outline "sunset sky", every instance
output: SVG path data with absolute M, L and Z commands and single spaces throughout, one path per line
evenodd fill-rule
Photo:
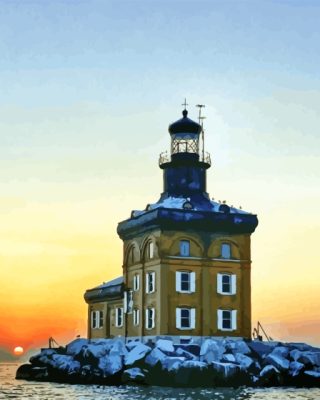
M 16 345 L 29 350 L 45 345 L 50 335 L 63 345 L 79 334 L 86 335 L 86 306 L 83 299 L 84 290 L 122 274 L 122 243 L 116 233 L 117 222 L 129 217 L 131 209 L 144 209 L 147 203 L 157 201 L 162 190 L 162 178 L 158 163 L 158 153 L 169 148 L 168 124 L 181 116 L 181 103 L 187 98 L 190 118 L 197 118 L 196 103 L 205 103 L 206 150 L 211 153 L 213 165 L 208 174 L 208 190 L 211 196 L 258 214 L 259 225 L 252 237 L 252 289 L 253 325 L 259 319 L 270 335 L 279 340 L 307 342 L 320 345 L 320 274 L 319 255 L 320 221 L 320 75 L 320 2 L 307 0 L 247 1 L 113 1 L 81 0 L 58 1 L 0 0 L 0 253 L 0 349 L 11 352 Z

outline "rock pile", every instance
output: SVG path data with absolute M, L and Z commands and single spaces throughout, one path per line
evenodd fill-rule
M 169 339 L 158 339 L 156 343 L 146 344 L 136 341 L 125 344 L 121 339 L 104 339 L 92 341 L 85 339 L 78 339 L 68 344 L 66 348 L 52 349 L 42 349 L 39 354 L 30 358 L 30 364 L 25 364 L 19 367 L 15 378 L 20 379 L 87 384 L 93 383 L 97 384 L 114 385 L 125 383 L 172 386 L 206 387 L 223 386 L 316 386 L 320 387 L 320 349 L 304 344 L 298 343 L 262 342 L 239 340 L 235 340 L 227 338 L 220 340 L 208 338 L 204 340 L 201 346 L 193 344 L 175 344 Z

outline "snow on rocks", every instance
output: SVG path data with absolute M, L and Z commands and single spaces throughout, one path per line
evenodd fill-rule
M 298 376 L 300 373 L 303 368 L 304 370 L 304 364 L 296 361 L 291 361 L 289 367 L 289 374 L 293 377 Z
M 104 377 L 111 376 L 122 370 L 123 366 L 123 358 L 121 355 L 117 354 L 110 354 L 110 355 L 106 357 L 106 356 L 100 358 L 99 360 L 98 367 L 102 372 Z
M 153 366 L 157 364 L 158 362 L 161 363 L 166 357 L 166 356 L 162 351 L 157 348 L 154 348 L 147 356 L 145 359 L 145 363 L 151 366 Z
M 179 368 L 185 360 L 186 361 L 184 357 L 165 357 L 161 362 L 163 370 L 172 371 L 179 369 Z
M 235 363 L 236 361 L 236 359 L 234 355 L 230 353 L 226 353 L 228 354 L 224 354 L 222 358 L 222 361 L 226 362 L 230 362 Z
M 217 362 L 221 360 L 222 356 L 226 349 L 221 341 L 220 343 L 215 340 L 211 339 L 206 339 L 201 346 L 200 353 L 200 361 L 204 361 L 208 363 L 215 362 L 213 361 Z
M 261 377 L 265 378 L 269 378 L 276 375 L 276 376 L 280 374 L 280 372 L 275 366 L 271 365 L 266 365 L 261 371 L 259 375 Z
M 221 373 L 224 378 L 230 378 L 240 372 L 240 367 L 237 365 L 232 363 L 212 362 L 211 365 L 213 368 L 215 370 L 220 373 Z
M 248 356 L 244 354 L 240 353 L 237 353 L 235 356 L 235 362 L 239 364 L 241 369 L 244 370 L 249 370 L 254 364 L 254 360 Z
M 289 361 L 285 358 L 279 355 L 277 355 L 270 353 L 265 359 L 265 363 L 271 364 L 272 365 L 278 369 L 282 371 L 290 369 L 289 368 Z
M 126 369 L 123 373 L 121 378 L 123 383 L 144 383 L 145 379 L 145 375 L 143 371 L 139 368 L 135 367 L 135 368 Z
M 248 346 L 245 341 L 241 340 L 227 340 L 226 343 L 226 349 L 230 349 L 234 355 L 239 353 L 244 354 L 249 354 L 251 353 L 251 349 Z
M 72 356 L 68 355 L 53 354 L 52 357 L 53 363 L 52 367 L 53 366 L 59 370 L 63 371 L 69 374 L 71 373 L 78 372 L 80 369 L 80 364 L 79 362 L 74 360 Z
M 300 356 L 297 359 L 297 361 L 301 362 L 308 365 L 315 366 L 320 366 L 320 352 L 303 351 L 305 352 L 301 352 Z
M 88 339 L 81 339 L 79 338 L 69 343 L 66 347 L 66 353 L 67 355 L 71 355 L 73 356 L 79 354 L 79 353 L 83 347 L 89 343 Z M 48 349 L 45 351 L 52 351 L 52 349 Z
M 124 363 L 126 366 L 131 365 L 133 365 L 136 361 L 140 360 L 145 357 L 145 355 L 151 351 L 151 349 L 150 347 L 143 344 L 144 343 L 139 343 L 138 345 L 131 349 L 129 353 L 126 354 Z
M 214 338 L 207 338 L 203 339 L 201 346 L 195 343 L 185 344 L 174 344 L 169 338 L 162 338 L 145 344 L 137 340 L 126 344 L 121 338 L 92 340 L 78 339 L 68 344 L 66 348 L 42 349 L 40 353 L 30 359 L 30 364 L 20 366 L 17 372 L 17 379 L 22 379 L 78 383 L 114 384 L 129 383 L 137 383 L 173 386 L 235 386 L 244 385 L 267 386 L 273 385 L 320 386 L 320 349 L 303 344 L 271 342 L 266 343 L 227 338 L 222 339 Z
M 156 347 L 163 352 L 168 353 L 172 353 L 174 352 L 174 348 L 173 344 L 171 340 L 161 339 L 159 339 L 156 343 Z

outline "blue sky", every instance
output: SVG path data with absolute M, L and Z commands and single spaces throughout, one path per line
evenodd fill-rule
M 316 1 L 68 1 L 0 1 L 0 177 L 1 259 L 4 266 L 0 276 L 8 303 L 3 305 L 9 314 L 16 310 L 10 287 L 16 281 L 17 289 L 28 293 L 32 285 L 33 304 L 43 300 L 45 284 L 58 288 L 64 283 L 72 286 L 75 273 L 78 277 L 73 292 L 78 294 L 71 303 L 67 295 L 59 293 L 60 307 L 70 304 L 70 313 L 81 316 L 83 330 L 86 316 L 81 295 L 84 289 L 117 276 L 121 268 L 121 243 L 116 234 L 116 223 L 129 217 L 131 209 L 141 209 L 158 199 L 162 189 L 161 172 L 157 166 L 158 154 L 169 147 L 168 124 L 181 116 L 181 104 L 186 96 L 191 117 L 196 119 L 196 104 L 205 103 L 206 150 L 211 152 L 213 166 L 208 175 L 208 190 L 212 197 L 257 213 L 260 223 L 253 239 L 253 313 L 272 327 L 271 336 L 300 339 L 307 335 L 315 338 L 318 331 L 312 321 L 318 319 L 319 299 L 317 255 L 320 220 L 319 212 L 320 108 L 320 3 Z M 310 331 L 298 329 L 307 314 Z M 19 280 L 27 269 L 29 280 Z M 308 272 L 301 278 L 301 268 Z M 308 239 L 308 252 L 303 246 Z M 288 317 L 289 307 L 295 308 Z M 305 307 L 299 301 L 303 297 Z

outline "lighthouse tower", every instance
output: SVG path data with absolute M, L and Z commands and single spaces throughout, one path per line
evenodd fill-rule
M 251 337 L 251 261 L 250 238 L 258 224 L 257 216 L 225 204 L 210 200 L 206 186 L 206 174 L 211 165 L 210 154 L 205 153 L 202 126 L 188 117 L 188 111 L 184 109 L 181 118 L 169 126 L 170 142 L 170 153 L 160 154 L 159 166 L 163 171 L 163 190 L 158 201 L 147 204 L 143 210 L 132 210 L 130 218 L 118 224 L 117 233 L 123 241 L 123 277 L 87 291 L 84 297 L 89 305 L 89 337 L 123 336 L 129 339 L 153 340 L 157 337 L 169 336 L 176 342 L 195 342 L 209 336 Z M 100 330 L 91 326 L 100 321 Z

